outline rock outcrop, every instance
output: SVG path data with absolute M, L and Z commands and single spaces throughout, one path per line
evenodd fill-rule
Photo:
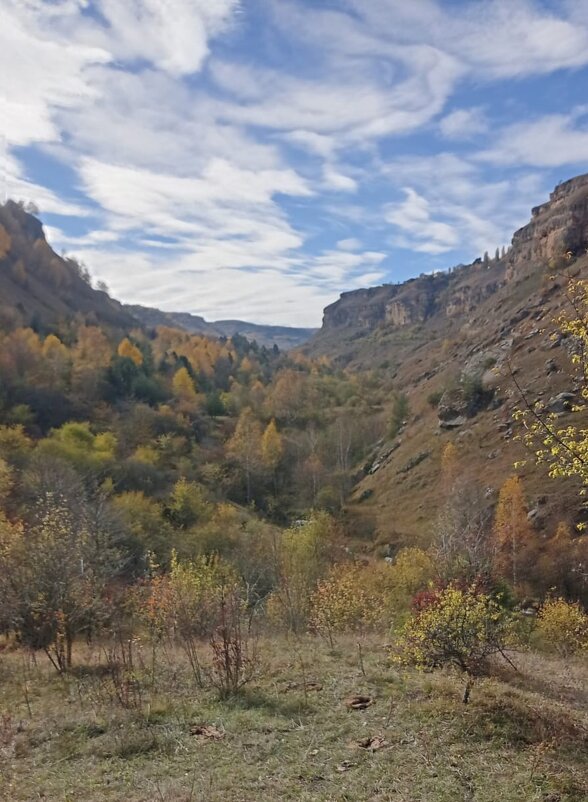
M 408 412 L 401 437 L 384 438 L 358 477 L 344 515 L 349 532 L 371 539 L 383 555 L 405 545 L 428 542 L 448 496 L 442 477 L 443 454 L 449 442 L 455 446 L 460 474 L 479 487 L 489 508 L 495 503 L 499 488 L 513 471 L 513 464 L 528 460 L 514 411 L 527 400 L 543 402 L 546 410 L 562 418 L 562 426 L 579 396 L 578 388 L 570 374 L 574 339 L 555 333 L 552 321 L 570 307 L 566 298 L 567 276 L 588 277 L 588 174 L 558 186 L 547 203 L 534 210 L 530 223 L 514 235 L 511 250 L 502 258 L 458 267 L 441 274 L 423 275 L 408 282 L 347 293 L 325 310 L 323 330 L 303 349 L 312 356 L 324 355 L 352 371 L 372 372 L 393 390 L 382 402 L 382 417 L 390 416 L 393 393 L 405 395 Z M 546 473 L 527 464 L 523 481 L 532 510 L 540 496 L 548 499 L 533 522 L 548 537 L 563 519 L 572 526 L 584 521 L 586 513 L 572 484 L 546 482 Z
M 529 223 L 514 234 L 508 259 L 509 267 L 509 278 L 515 274 L 517 265 L 526 262 L 542 263 L 547 264 L 553 259 L 565 258 L 566 254 L 579 257 L 588 247 L 588 173 L 562 183 L 557 186 L 551 194 L 549 201 L 532 209 L 532 217 Z
M 399 328 L 422 323 L 433 317 L 448 318 L 465 317 L 505 285 L 523 276 L 530 265 L 532 269 L 546 268 L 584 254 L 588 248 L 588 173 L 560 184 L 551 194 L 547 202 L 533 209 L 531 221 L 513 235 L 511 247 L 505 257 L 484 264 L 479 258 L 469 265 L 461 265 L 446 272 L 422 276 L 397 285 L 387 285 L 343 293 L 339 300 L 324 309 L 322 333 L 339 329 L 354 330 L 359 334 L 371 331 L 380 326 Z

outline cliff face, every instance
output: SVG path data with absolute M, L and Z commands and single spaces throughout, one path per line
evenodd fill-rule
M 339 300 L 324 310 L 322 335 L 338 330 L 369 332 L 381 326 L 402 327 L 424 322 L 434 317 L 451 318 L 467 315 L 506 284 L 518 281 L 529 266 L 538 269 L 564 265 L 567 258 L 580 256 L 588 247 L 588 173 L 562 183 L 551 193 L 549 201 L 533 209 L 531 221 L 513 235 L 511 249 L 505 257 L 484 266 L 478 259 L 474 264 L 456 267 L 445 273 L 422 276 L 399 285 L 386 285 L 342 294 Z
M 559 185 L 546 203 L 533 210 L 530 223 L 515 233 L 506 257 L 484 264 L 480 261 L 439 274 L 422 276 L 405 283 L 347 293 L 325 310 L 323 328 L 303 350 L 312 355 L 325 355 L 344 367 L 369 372 L 391 387 L 390 400 L 374 413 L 390 419 L 394 393 L 403 393 L 409 412 L 398 436 L 377 442 L 368 463 L 357 467 L 356 484 L 345 509 L 350 533 L 361 533 L 366 540 L 386 550 L 417 543 L 429 544 L 445 494 L 440 480 L 442 452 L 449 441 L 455 445 L 466 477 L 478 481 L 490 505 L 495 503 L 500 486 L 514 470 L 514 463 L 528 456 L 516 438 L 517 426 L 512 413 L 521 403 L 521 387 L 530 403 L 539 400 L 565 417 L 565 402 L 578 391 L 571 377 L 570 353 L 565 338 L 550 338 L 554 318 L 568 308 L 566 275 L 588 276 L 588 174 Z M 585 520 L 587 512 L 578 501 L 577 487 L 546 480 L 545 473 L 530 464 L 521 471 L 534 524 L 546 536 L 552 534 L 561 519 L 573 525 Z
M 548 202 L 532 209 L 532 220 L 514 234 L 512 241 L 512 251 L 508 260 L 511 271 L 516 269 L 517 265 L 527 262 L 546 263 L 567 254 L 578 256 L 585 252 L 588 245 L 588 173 L 574 178 L 557 186 L 551 194 Z

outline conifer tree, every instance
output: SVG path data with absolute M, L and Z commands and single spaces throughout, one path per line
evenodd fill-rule
M 143 357 L 140 350 L 136 346 L 132 344 L 128 338 L 124 338 L 120 343 L 117 350 L 118 355 L 123 358 L 129 358 L 139 367 L 143 361 Z
M 196 390 L 191 376 L 186 367 L 184 366 L 179 369 L 175 374 L 172 381 L 172 387 L 174 395 L 181 401 L 192 402 L 196 400 Z

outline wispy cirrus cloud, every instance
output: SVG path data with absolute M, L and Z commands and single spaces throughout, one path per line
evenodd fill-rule
M 515 123 L 502 130 L 491 148 L 478 154 L 478 160 L 495 164 L 510 165 L 530 165 L 536 167 L 557 167 L 577 163 L 588 162 L 588 107 L 580 106 L 569 113 L 545 115 L 529 122 Z
M 318 323 L 322 307 L 342 291 L 370 282 L 398 279 L 467 259 L 503 243 L 560 176 L 554 171 L 588 169 L 588 144 L 582 97 L 588 70 L 588 16 L 574 2 L 406 0 L 263 0 L 5 0 L 0 40 L 0 123 L 5 144 L 5 187 L 9 193 L 40 204 L 54 243 L 75 253 L 122 298 L 221 317 L 251 317 L 268 322 Z

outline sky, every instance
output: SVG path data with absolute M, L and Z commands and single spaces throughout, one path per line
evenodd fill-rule
M 209 319 L 237 318 L 267 324 L 319 326 L 323 308 L 346 290 L 390 282 L 464 263 L 504 245 L 558 182 L 588 170 L 588 0 L 113 0 L 0 0 L 0 196 L 36 202 L 53 248 L 81 260 L 118 300 L 203 315 Z

